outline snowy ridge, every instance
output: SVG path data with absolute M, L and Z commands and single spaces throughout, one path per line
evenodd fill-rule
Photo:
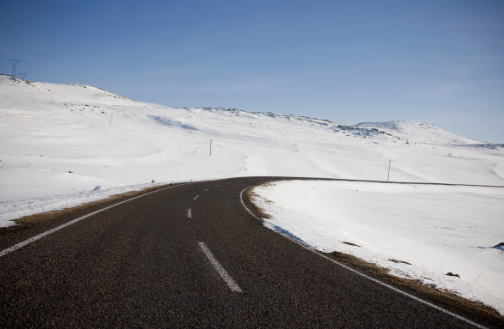
M 354 126 L 358 127 L 375 128 L 380 129 L 397 137 L 412 142 L 431 144 L 464 145 L 485 145 L 489 143 L 482 142 L 467 138 L 461 137 L 445 131 L 444 130 L 425 122 L 399 121 L 385 121 L 381 122 L 363 122 Z
M 33 92 L 40 91 L 38 92 L 72 96 L 83 95 L 90 97 L 91 96 L 104 96 L 132 101 L 131 99 L 121 96 L 116 95 L 100 88 L 92 86 L 77 83 L 59 84 L 54 84 L 42 82 L 25 81 L 13 76 L 0 74 L 0 80 L 2 85 L 7 85 L 11 84 L 32 88 Z
M 298 116 L 290 114 L 267 112 L 250 112 L 233 108 L 229 109 L 225 108 L 211 108 L 207 107 L 195 108 L 182 107 L 177 109 L 194 110 L 201 110 L 213 112 L 218 112 L 220 111 L 232 113 L 236 115 L 244 114 L 258 118 L 258 119 L 267 117 L 275 119 L 283 119 L 311 124 L 329 128 L 336 132 L 340 130 L 355 131 L 359 132 L 363 135 L 377 133 L 387 134 L 387 133 L 376 128 L 371 128 L 348 125 L 344 125 L 333 122 L 329 120 L 323 119 L 312 118 L 304 116 Z

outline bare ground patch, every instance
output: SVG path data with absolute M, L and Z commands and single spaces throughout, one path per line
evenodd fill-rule
M 393 259 L 389 259 L 389 261 L 396 263 L 400 263 L 408 265 L 411 265 L 411 263 L 404 261 Z
M 343 243 L 351 246 L 360 247 L 360 246 L 351 242 L 343 241 Z
M 377 265 L 363 260 L 352 255 L 335 251 L 330 253 L 321 253 L 332 259 L 357 270 L 362 273 L 376 278 L 383 282 L 420 295 L 428 300 L 439 302 L 464 312 L 485 320 L 495 325 L 504 327 L 504 316 L 500 315 L 497 310 L 482 303 L 469 300 L 456 295 L 450 292 L 439 290 L 415 280 L 400 278 L 389 273 L 389 269 L 378 266 Z M 251 197 L 259 198 L 268 203 L 267 201 L 272 202 L 263 198 L 254 192 L 254 188 L 247 190 L 245 202 L 257 214 L 259 218 L 272 218 L 264 210 L 253 203 Z M 410 264 L 401 260 L 390 259 L 390 261 L 399 263 Z M 257 186 L 263 186 L 274 185 L 273 183 L 264 183 Z M 349 245 L 359 246 L 349 242 L 342 242 Z
M 250 209 L 258 215 L 258 217 L 268 219 L 272 217 L 264 211 L 265 210 L 261 208 L 251 201 L 255 198 L 261 199 L 265 202 L 269 204 L 272 204 L 273 202 L 265 199 L 253 191 L 255 189 L 253 188 L 246 190 L 246 197 L 244 201 Z M 265 183 L 258 185 L 259 186 L 272 186 L 275 184 L 273 183 Z

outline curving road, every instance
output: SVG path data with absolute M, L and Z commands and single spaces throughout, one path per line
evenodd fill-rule
M 0 292 L 0 328 L 110 328 L 224 327 L 353 328 L 475 328 L 475 322 L 492 328 L 490 324 L 460 313 L 468 322 L 372 281 L 329 260 L 266 228 L 245 209 L 240 199 L 240 193 L 246 188 L 273 179 L 266 176 L 190 183 L 173 186 L 123 203 L 87 217 L 17 249 L 12 246 L 86 214 L 77 213 L 28 229 L 0 233 Z

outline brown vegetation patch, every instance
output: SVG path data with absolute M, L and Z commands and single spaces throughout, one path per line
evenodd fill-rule
M 389 261 L 396 263 L 401 263 L 409 265 L 411 265 L 411 264 L 405 261 L 398 260 L 394 259 L 389 259 Z
M 499 326 L 504 326 L 504 316 L 500 315 L 494 308 L 485 305 L 479 302 L 472 301 L 458 296 L 452 293 L 446 291 L 442 291 L 427 285 L 423 285 L 420 281 L 402 278 L 389 274 L 389 270 L 372 263 L 367 262 L 352 255 L 341 253 L 336 251 L 331 253 L 325 253 L 325 255 L 343 264 L 356 269 L 365 274 L 376 278 L 385 283 L 418 293 L 428 300 L 436 301 L 454 307 L 454 308 L 488 321 Z
M 257 214 L 259 218 L 264 218 L 268 219 L 272 217 L 271 216 L 265 212 L 265 210 L 259 207 L 254 203 L 252 202 L 253 198 L 256 198 L 261 199 L 268 204 L 272 204 L 273 202 L 269 200 L 264 199 L 263 197 L 254 192 L 254 187 L 246 191 L 245 195 L 246 197 L 244 201 L 245 202 L 246 202 L 250 210 Z M 273 185 L 275 184 L 269 183 L 264 183 L 257 186 L 268 186 Z
M 159 185 L 151 187 L 147 187 L 139 190 L 126 192 L 125 193 L 112 195 L 106 198 L 95 201 L 82 204 L 72 207 L 47 212 L 39 213 L 27 216 L 21 217 L 17 219 L 13 220 L 17 225 L 13 226 L 0 228 L 0 231 L 5 231 L 14 229 L 20 226 L 27 226 L 56 218 L 57 217 L 77 211 L 82 210 L 96 206 L 121 200 L 136 196 L 154 190 L 164 188 L 173 184 L 168 184 L 164 185 Z
M 343 241 L 343 243 L 349 245 L 353 246 L 360 247 L 359 245 L 349 242 Z

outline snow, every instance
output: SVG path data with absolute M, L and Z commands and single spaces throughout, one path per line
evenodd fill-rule
M 407 121 L 395 121 L 391 122 L 365 122 L 357 124 L 356 127 L 363 128 L 376 128 L 400 138 L 413 142 L 429 144 L 431 143 L 436 144 L 461 145 L 475 145 L 482 146 L 486 143 L 458 136 L 454 134 L 445 131 L 439 128 L 424 122 L 418 123 Z
M 343 125 L 324 120 L 274 113 L 254 113 L 232 109 L 200 108 L 174 108 L 139 102 L 90 86 L 75 84 L 55 84 L 23 81 L 6 75 L 0 75 L 0 226 L 12 226 L 14 217 L 46 211 L 53 198 L 55 209 L 60 208 L 63 200 L 78 200 L 82 194 L 88 196 L 97 185 L 109 189 L 128 188 L 154 181 L 161 183 L 243 176 L 291 176 L 385 180 L 387 175 L 388 160 L 392 160 L 390 180 L 403 181 L 504 185 L 503 148 L 459 137 L 424 123 L 400 121 L 385 123 L 362 123 L 355 126 Z M 208 155 L 212 139 L 212 156 Z
M 263 185 L 253 189 L 256 195 L 252 201 L 272 217 L 264 219 L 266 227 L 283 232 L 313 248 L 325 252 L 337 251 L 350 254 L 389 269 L 391 274 L 415 280 L 442 290 L 447 290 L 469 299 L 482 302 L 504 314 L 504 249 L 495 246 L 504 241 L 504 188 L 406 184 L 394 184 L 316 180 L 312 181 L 282 181 Z M 448 272 L 458 274 L 461 278 L 446 276 Z M 412 264 L 394 263 L 391 259 Z M 349 245 L 343 242 L 354 243 L 360 247 Z
M 205 108 L 174 108 L 135 101 L 95 87 L 76 84 L 56 84 L 23 81 L 10 76 L 0 75 L 0 227 L 14 225 L 13 219 L 36 213 L 65 208 L 154 185 L 153 180 L 158 184 L 246 176 L 281 176 L 386 180 L 391 159 L 390 181 L 474 184 L 504 186 L 504 147 L 460 137 L 426 123 L 403 121 L 361 123 L 354 126 L 286 114 L 254 113 L 233 109 Z M 351 183 L 334 183 L 316 182 L 305 200 L 292 201 L 287 208 L 267 210 L 279 212 L 271 222 L 319 249 L 348 252 L 388 266 L 399 275 L 419 278 L 427 282 L 494 305 L 502 312 L 502 268 L 502 249 L 489 248 L 502 241 L 502 195 L 499 189 L 432 186 L 409 186 Z M 323 195 L 332 195 L 331 208 L 326 210 Z M 391 257 L 410 262 L 411 266 L 388 262 Z M 297 219 L 286 222 L 281 216 L 288 211 Z M 342 244 L 343 239 L 362 246 L 358 248 Z M 461 279 L 444 276 L 449 271 L 459 274 Z M 212 139 L 212 157 L 208 153 Z

